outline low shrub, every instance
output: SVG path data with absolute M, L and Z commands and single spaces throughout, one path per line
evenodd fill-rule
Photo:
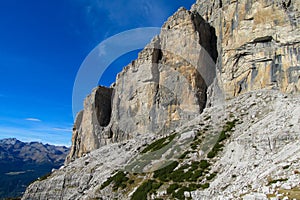
M 212 180 L 217 174 L 218 173 L 214 172 L 205 178 L 208 180 Z
M 215 157 L 217 153 L 215 151 L 211 151 L 207 154 L 207 158 L 214 158 Z
M 205 183 L 200 186 L 203 190 L 204 189 L 209 188 L 210 184 L 209 183 Z
M 133 194 L 131 198 L 131 200 L 140 200 L 147 199 L 148 192 L 149 193 L 151 193 L 158 189 L 162 184 L 154 180 L 149 180 L 141 184 Z
M 195 182 L 203 175 L 203 171 L 201 170 L 197 170 L 193 172 L 189 179 L 189 181 Z
M 114 176 L 110 177 L 102 184 L 100 188 L 101 190 L 108 186 L 109 185 L 113 182 L 114 183 L 113 188 L 113 190 L 118 190 L 120 188 L 124 189 L 125 187 L 126 189 L 126 183 L 129 179 L 123 171 L 118 171 L 120 172 L 117 172 Z
M 177 161 L 173 161 L 173 162 L 166 166 L 166 167 L 159 169 L 155 171 L 154 172 L 154 178 L 158 178 L 162 181 L 167 181 L 168 179 L 168 177 L 174 170 L 178 165 L 179 163 Z
M 289 168 L 290 166 L 291 165 L 287 165 L 282 167 L 284 170 Z
M 190 152 L 191 151 L 186 151 L 178 158 L 181 159 L 185 159 L 186 157 Z
M 201 163 L 197 161 L 193 161 L 191 165 L 191 170 L 195 170 L 199 168 L 200 164 Z
M 188 187 L 184 186 L 182 187 L 175 193 L 174 192 L 172 196 L 175 198 L 180 199 L 185 199 L 184 192 L 186 191 L 190 191 L 190 189 Z
M 223 129 L 220 134 L 216 143 L 212 149 L 207 155 L 207 158 L 214 158 L 217 154 L 218 152 L 222 150 L 224 145 L 220 143 L 222 142 L 228 138 L 229 138 L 230 135 L 226 133 L 231 131 L 235 126 L 238 121 L 238 119 L 234 119 L 233 121 L 229 121 L 224 125 Z
M 200 165 L 199 165 L 201 169 L 207 169 L 210 165 L 208 161 L 206 160 L 201 160 L 200 163 Z
M 189 189 L 190 191 L 194 191 L 200 188 L 201 188 L 201 184 L 197 184 L 191 183 L 193 184 L 189 184 Z
M 171 142 L 172 142 L 175 137 L 178 134 L 172 134 L 174 135 L 170 135 L 170 136 L 159 139 L 147 146 L 141 153 L 144 154 L 144 153 L 156 151 L 162 148 L 167 145 Z
M 167 194 L 171 194 L 175 192 L 177 188 L 178 189 L 180 187 L 176 182 L 175 184 L 171 184 L 167 189 Z
M 169 175 L 168 178 L 174 182 L 184 182 L 186 178 L 187 178 L 185 173 L 183 169 L 180 169 L 176 170 Z

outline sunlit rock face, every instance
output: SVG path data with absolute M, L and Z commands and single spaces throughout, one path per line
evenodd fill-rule
M 84 106 L 84 110 L 77 115 L 73 132 L 72 147 L 71 152 L 65 163 L 71 162 L 72 158 L 81 157 L 82 155 L 109 143 L 134 138 L 136 134 L 145 134 L 150 133 L 163 134 L 194 118 L 202 112 L 206 103 L 206 91 L 208 86 L 212 83 L 215 76 L 215 63 L 217 54 L 215 30 L 197 13 L 193 13 L 183 8 L 181 8 L 164 24 L 160 34 L 153 39 L 139 54 L 138 58 L 123 69 L 118 75 L 115 83 L 112 88 L 98 87 L 85 99 Z
M 73 133 L 73 147 L 67 161 L 80 156 L 103 145 L 132 138 L 139 133 L 153 133 L 162 134 L 171 130 L 201 113 L 206 104 L 210 105 L 222 93 L 227 98 L 231 98 L 246 92 L 263 88 L 270 89 L 278 89 L 287 93 L 294 93 L 300 91 L 300 63 L 299 8 L 299 1 L 281 1 L 253 0 L 231 1 L 208 1 L 198 0 L 189 11 L 182 8 L 169 18 L 163 26 L 161 33 L 152 40 L 139 54 L 138 59 L 132 62 L 119 73 L 115 83 L 111 88 L 100 87 L 100 90 L 110 91 L 103 97 L 95 97 L 97 89 L 86 99 L 85 110 L 78 114 Z
M 84 101 L 84 110 L 78 113 L 75 121 L 73 129 L 72 142 L 72 146 L 69 154 L 66 159 L 66 163 L 69 163 L 73 158 L 80 157 L 84 154 L 100 147 L 101 139 L 99 135 L 103 130 L 105 126 L 109 125 L 111 114 L 111 101 L 113 89 L 109 88 L 101 87 L 96 87 L 92 92 Z
M 218 59 L 219 81 L 225 91 L 226 97 L 230 98 L 244 92 L 264 88 L 275 88 L 288 93 L 296 92 L 300 90 L 300 38 L 299 31 L 300 1 L 294 0 L 241 0 L 237 1 L 223 0 L 217 0 L 209 1 L 199 0 L 193 5 L 192 10 L 196 11 L 206 19 L 216 30 L 216 34 L 218 38 L 218 49 L 219 55 Z

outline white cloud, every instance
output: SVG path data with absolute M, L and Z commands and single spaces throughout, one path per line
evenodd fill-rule
M 41 122 L 41 120 L 36 118 L 27 118 L 24 120 L 28 121 L 39 122 Z

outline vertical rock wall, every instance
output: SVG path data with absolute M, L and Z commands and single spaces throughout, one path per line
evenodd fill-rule
M 262 88 L 279 89 L 284 92 L 291 93 L 300 91 L 300 38 L 299 33 L 300 1 L 296 0 L 240 0 L 236 1 L 230 0 L 213 0 L 209 1 L 203 0 L 198 0 L 193 6 L 191 10 L 196 11 L 206 19 L 216 30 L 216 34 L 218 38 L 218 48 L 219 56 L 218 61 L 219 79 L 219 84 L 222 88 L 227 98 L 230 98 L 244 92 Z
M 66 159 L 66 163 L 68 163 L 73 159 L 77 157 L 81 157 L 82 155 L 100 147 L 101 141 L 100 133 L 103 132 L 104 128 L 109 124 L 111 116 L 111 102 L 113 89 L 99 86 L 93 90 L 91 94 L 85 99 L 84 104 L 84 110 L 80 111 L 77 115 L 74 125 L 73 130 L 72 140 L 72 144 L 70 152 Z
M 118 75 L 115 83 L 112 89 L 100 87 L 94 90 L 91 95 L 86 98 L 84 105 L 84 111 L 78 114 L 73 133 L 72 150 L 66 161 L 67 164 L 73 158 L 79 157 L 88 152 L 108 143 L 124 140 L 135 137 L 136 134 L 145 134 L 149 133 L 164 134 L 199 115 L 203 110 L 207 102 L 206 93 L 207 87 L 212 83 L 215 76 L 215 62 L 218 56 L 215 31 L 200 15 L 181 8 L 172 16 L 168 20 L 164 25 L 161 31 L 160 35 L 156 36 L 139 54 L 138 58 L 123 69 Z M 107 105 L 111 103 L 111 108 Z M 111 116 L 107 114 L 111 112 Z

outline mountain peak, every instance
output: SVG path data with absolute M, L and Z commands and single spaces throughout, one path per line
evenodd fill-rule
M 9 146 L 9 144 L 13 145 L 18 142 L 21 142 L 15 138 L 4 138 L 6 139 L 1 139 L 0 142 L 0 144 L 8 144 Z

